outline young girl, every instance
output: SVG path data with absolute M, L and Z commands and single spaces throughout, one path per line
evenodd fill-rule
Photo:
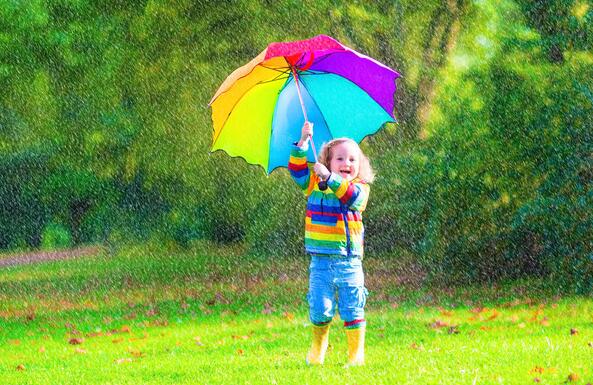
M 364 276 L 362 266 L 364 232 L 361 213 L 365 209 L 369 193 L 369 183 L 373 181 L 374 175 L 368 160 L 355 141 L 345 138 L 335 139 L 324 145 L 311 174 L 306 159 L 309 138 L 313 132 L 312 123 L 305 122 L 300 140 L 292 149 L 288 167 L 292 177 L 308 198 L 305 222 L 305 251 L 311 256 L 308 299 L 311 321 L 313 325 L 313 341 L 306 358 L 307 364 L 322 364 L 328 346 L 329 328 L 337 306 L 346 331 L 348 346 L 348 365 L 364 365 L 364 341 L 366 325 L 364 314 L 367 292 L 364 286 Z M 319 184 L 322 180 L 327 183 L 327 189 L 320 189 Z

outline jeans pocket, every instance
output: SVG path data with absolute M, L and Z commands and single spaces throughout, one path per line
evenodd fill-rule
M 369 293 L 366 287 L 362 286 L 364 287 L 359 288 L 358 291 L 358 307 L 360 308 L 364 308 L 366 304 L 367 298 L 369 294 Z

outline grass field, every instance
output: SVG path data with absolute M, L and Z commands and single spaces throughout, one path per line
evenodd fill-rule
M 422 273 L 412 265 L 394 259 L 366 258 L 365 267 L 370 295 L 368 301 L 367 366 L 346 369 L 346 338 L 338 319 L 331 330 L 329 352 L 324 367 L 308 367 L 304 361 L 310 334 L 305 300 L 308 262 L 305 257 L 285 259 L 245 257 L 235 250 L 172 253 L 141 247 L 95 257 L 0 268 L 0 384 L 448 384 L 593 384 L 593 299 L 554 296 L 530 283 L 455 289 L 424 287 Z

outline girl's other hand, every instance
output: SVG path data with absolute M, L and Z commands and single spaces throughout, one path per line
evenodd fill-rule
M 326 180 L 330 177 L 331 173 L 324 164 L 317 162 L 314 166 L 314 171 L 321 179 L 325 181 Z

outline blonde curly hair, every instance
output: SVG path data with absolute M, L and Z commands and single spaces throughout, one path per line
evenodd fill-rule
M 368 158 L 364 154 L 357 143 L 352 139 L 343 137 L 345 138 L 336 138 L 323 145 L 319 154 L 318 161 L 323 164 L 329 169 L 332 157 L 332 148 L 343 143 L 349 143 L 353 145 L 358 149 L 359 157 L 359 171 L 357 177 L 366 183 L 371 183 L 374 181 L 375 175 Z

